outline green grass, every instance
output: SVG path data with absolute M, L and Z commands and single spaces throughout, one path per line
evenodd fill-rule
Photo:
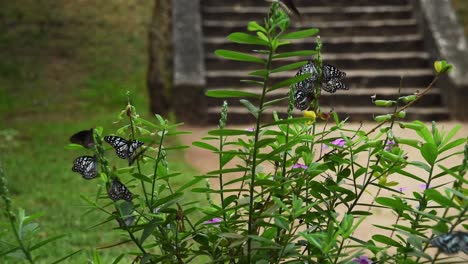
M 82 179 L 80 175 L 71 171 L 73 161 L 81 152 L 64 150 L 70 136 L 80 130 L 102 125 L 107 133 L 113 133 L 120 126 L 112 123 L 126 104 L 126 93 L 130 90 L 133 102 L 141 114 L 147 116 L 148 103 L 145 83 L 146 63 L 146 29 L 151 13 L 152 1 L 127 0 L 123 1 L 44 1 L 20 0 L 3 2 L 0 12 L 0 162 L 4 168 L 15 207 L 25 209 L 27 214 L 42 212 L 46 214 L 38 220 L 41 227 L 41 236 L 48 237 L 60 234 L 68 234 L 64 238 L 45 247 L 40 253 L 46 253 L 47 259 L 42 259 L 37 263 L 48 263 L 76 250 L 84 250 L 65 263 L 89 263 L 95 248 L 119 242 L 119 234 L 113 230 L 118 224 L 111 222 L 90 230 L 87 228 L 102 221 L 105 216 L 93 213 L 85 215 L 86 207 L 79 194 L 92 195 L 96 193 L 99 179 L 87 181 Z M 185 163 L 180 153 L 174 153 L 169 156 L 173 170 L 184 171 L 184 176 L 174 182 L 184 182 L 197 172 Z M 133 249 L 129 245 L 99 251 L 103 258 L 103 263 L 109 263 L 120 254 Z M 6 262 L 2 258 L 1 263 L 18 263 Z M 0 233 L 5 227 L 0 225 Z

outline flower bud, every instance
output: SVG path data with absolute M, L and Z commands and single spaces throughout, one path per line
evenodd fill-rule
M 392 106 L 395 102 L 396 101 L 386 100 L 375 100 L 374 103 L 377 106 L 389 107 Z
M 391 120 L 392 116 L 391 114 L 388 114 L 384 115 L 380 115 L 375 117 L 374 120 L 378 122 L 384 122 L 390 120 Z

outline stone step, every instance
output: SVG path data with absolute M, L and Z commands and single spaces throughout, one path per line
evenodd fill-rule
M 396 52 L 419 51 L 424 50 L 424 45 L 422 36 L 419 34 L 407 34 L 409 35 L 383 36 L 370 37 L 366 36 L 340 37 L 325 37 L 321 39 L 324 53 L 351 53 L 374 52 Z M 211 37 L 207 36 L 204 40 L 205 53 L 209 54 L 218 49 L 223 49 L 234 50 L 244 52 L 249 52 L 263 47 L 260 46 L 250 45 L 244 45 L 231 42 L 225 38 L 217 37 Z M 313 38 L 301 40 L 290 41 L 294 45 L 283 46 L 278 49 L 278 52 L 282 52 L 291 51 L 293 46 L 295 50 L 311 50 L 315 49 L 315 39 Z
M 374 116 L 383 114 L 392 113 L 391 109 L 376 107 L 350 107 L 347 105 L 341 105 L 339 106 L 334 106 L 333 110 L 338 113 L 340 120 L 344 120 L 347 116 L 349 122 L 356 122 L 373 120 Z M 407 117 L 401 121 L 422 120 L 427 120 L 440 121 L 449 119 L 448 111 L 443 107 L 414 107 L 407 110 Z M 229 107 L 227 124 L 253 124 L 255 121 L 254 117 L 243 107 Z M 282 119 L 287 117 L 287 107 L 272 107 L 265 109 L 262 119 L 262 122 L 269 122 L 273 121 L 273 113 L 275 110 Z M 221 107 L 208 107 L 207 123 L 211 124 L 217 124 L 219 121 Z M 296 117 L 302 117 L 302 113 L 298 110 L 294 110 L 293 115 Z M 332 108 L 323 106 L 322 111 L 326 112 Z
M 397 6 L 400 5 L 408 5 L 410 0 L 381 0 L 377 1 L 373 0 L 332 0 L 334 1 L 326 0 L 294 0 L 296 7 L 300 9 L 304 6 L 310 6 L 312 5 L 317 7 L 324 6 L 344 6 L 348 5 L 359 6 L 368 6 L 391 5 Z M 201 6 L 252 6 L 270 6 L 271 2 L 263 0 L 201 0 Z
M 409 19 L 413 17 L 412 5 L 397 6 L 390 5 L 386 6 L 343 6 L 339 7 L 333 6 L 309 6 L 301 8 L 301 18 L 292 18 L 293 23 L 304 21 L 327 22 L 349 20 L 367 20 L 390 19 Z M 254 20 L 260 22 L 264 16 L 268 11 L 268 7 L 244 6 L 202 6 L 202 15 L 204 20 L 218 20 L 227 18 L 231 21 L 250 21 Z
M 394 68 L 397 66 L 408 68 L 424 68 L 430 66 L 429 60 L 429 54 L 426 52 L 392 52 L 384 53 L 374 52 L 376 53 L 352 53 L 322 54 L 322 57 L 325 62 L 329 64 L 334 65 L 341 69 L 385 69 Z M 221 70 L 236 70 L 240 69 L 247 70 L 255 70 L 259 65 L 227 60 L 219 57 L 214 54 L 205 54 L 205 65 L 208 70 Z M 283 59 L 273 63 L 273 68 L 302 60 L 307 60 L 311 58 L 296 58 Z
M 342 105 L 347 105 L 351 107 L 374 106 L 370 97 L 375 95 L 379 100 L 394 100 L 399 97 L 398 94 L 398 88 L 380 87 L 382 88 L 355 88 L 345 91 L 338 91 L 333 94 L 322 92 L 320 99 L 320 104 L 325 106 Z M 413 106 L 418 107 L 430 107 L 443 104 L 439 88 L 435 88 L 430 91 L 418 102 Z M 284 100 L 276 103 L 275 105 L 287 106 L 288 102 L 288 98 L 289 88 L 282 88 L 268 93 L 265 101 L 269 101 L 283 98 Z M 400 92 L 401 96 L 410 95 L 425 89 L 422 87 L 420 88 L 402 88 Z M 261 88 L 224 88 L 226 89 L 254 93 L 260 95 L 261 93 Z M 206 103 L 209 107 L 222 105 L 221 104 L 224 99 L 214 98 L 207 98 Z M 226 100 L 229 106 L 242 106 L 238 98 L 228 98 Z M 255 105 L 259 105 L 259 100 L 254 98 L 247 98 Z
M 316 28 L 320 29 L 320 37 L 345 36 L 390 36 L 404 34 L 418 34 L 418 25 L 416 19 L 411 19 L 399 20 L 391 19 L 389 20 L 359 20 L 341 21 L 327 22 L 297 21 L 291 25 L 290 31 L 303 30 L 305 29 Z M 203 31 L 206 36 L 215 37 L 223 37 L 228 35 L 233 32 L 245 32 L 248 21 L 214 20 L 203 20 Z
M 356 87 L 360 88 L 379 87 L 400 87 L 401 79 L 403 77 L 402 87 L 423 87 L 429 84 L 433 78 L 434 74 L 431 69 L 400 69 L 396 70 L 346 70 L 347 75 L 345 80 L 345 84 L 352 89 Z M 241 85 L 240 80 L 247 79 L 257 79 L 248 75 L 249 71 L 210 70 L 206 74 L 208 88 L 217 88 L 237 86 Z M 294 77 L 295 72 L 281 72 L 273 75 L 271 79 L 272 84 L 286 79 Z

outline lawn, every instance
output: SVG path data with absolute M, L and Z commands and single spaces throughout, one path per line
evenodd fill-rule
M 44 248 L 42 252 L 49 256 L 37 263 L 48 263 L 76 250 L 84 249 L 66 263 L 86 263 L 92 260 L 93 249 L 119 242 L 119 234 L 111 229 L 118 225 L 111 223 L 88 229 L 104 219 L 102 214 L 84 214 L 87 209 L 80 195 L 92 195 L 96 193 L 98 181 L 84 181 L 79 174 L 71 172 L 73 159 L 83 153 L 64 149 L 71 134 L 81 130 L 103 125 L 105 133 L 111 134 L 123 124 L 113 124 L 118 114 L 126 105 L 127 91 L 131 92 L 131 97 L 139 112 L 150 118 L 145 82 L 146 62 L 146 25 L 150 18 L 151 2 L 134 0 L 97 2 L 88 0 L 82 1 L 38 1 L 21 0 L 2 3 L 0 16 L 0 162 L 7 176 L 8 184 L 15 207 L 25 209 L 27 214 L 45 213 L 39 220 L 43 238 L 67 233 L 65 238 Z M 188 172 L 183 177 L 189 177 L 197 172 L 184 162 L 183 155 L 175 154 L 169 156 L 173 170 Z M 103 257 L 103 263 L 110 263 L 113 258 L 130 249 L 126 245 L 98 251 Z

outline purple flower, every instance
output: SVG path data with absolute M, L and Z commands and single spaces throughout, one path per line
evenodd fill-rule
M 389 151 L 391 151 L 392 150 L 395 145 L 396 147 L 396 142 L 394 140 L 390 139 L 391 140 L 387 140 L 385 146 L 384 150 Z
M 255 130 L 255 128 L 253 127 L 244 129 L 246 131 L 250 132 L 254 132 Z
M 217 224 L 221 222 L 223 220 L 220 218 L 216 217 L 214 218 L 213 218 L 209 220 L 204 222 L 206 224 Z
M 359 263 L 360 264 L 372 264 L 372 262 L 368 257 L 364 256 L 360 256 L 359 258 L 355 258 L 351 261 Z
M 406 187 L 399 187 L 395 189 L 400 192 L 404 192 L 408 190 L 410 188 Z
M 426 184 L 419 184 L 419 187 L 423 190 L 425 190 L 429 188 L 430 187 Z
M 336 139 L 330 143 L 336 146 L 343 147 L 346 143 L 344 139 L 340 138 Z
M 292 168 L 292 169 L 296 169 L 300 168 L 305 170 L 308 169 L 308 166 L 303 164 L 297 163 L 293 165 Z

